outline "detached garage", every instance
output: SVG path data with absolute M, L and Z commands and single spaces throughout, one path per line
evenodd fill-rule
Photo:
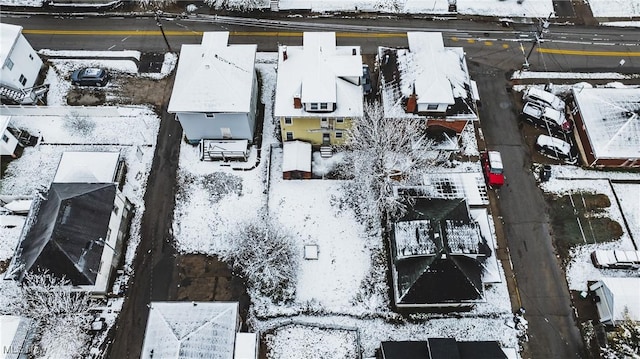
M 584 165 L 591 167 L 640 167 L 640 88 L 584 88 L 572 90 L 572 97 L 568 103 L 570 111 L 568 115 L 572 118 L 575 124 L 575 131 L 576 143 L 580 152 Z
M 312 177 L 311 166 L 311 161 L 312 145 L 309 143 L 301 141 L 289 141 L 283 143 L 283 161 L 282 163 L 283 179 L 309 179 Z

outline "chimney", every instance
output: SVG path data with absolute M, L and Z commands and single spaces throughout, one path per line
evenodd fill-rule
M 287 50 L 287 46 L 282 46 L 283 57 L 283 61 L 286 61 L 288 59 Z
M 411 94 L 407 101 L 406 112 L 409 113 L 415 113 L 417 109 L 417 98 L 415 94 Z
M 302 107 L 301 96 L 299 94 L 295 94 L 294 97 L 294 108 L 297 109 L 301 109 Z

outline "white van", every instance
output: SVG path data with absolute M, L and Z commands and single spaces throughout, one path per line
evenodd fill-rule
M 554 109 L 550 107 L 545 107 L 537 103 L 532 102 L 528 102 L 524 105 L 521 116 L 525 120 L 532 123 L 534 126 L 547 128 L 553 132 L 566 133 L 570 133 L 572 130 L 571 122 L 567 120 L 563 112 Z
M 565 102 L 557 96 L 549 92 L 533 87 L 529 87 L 524 93 L 522 98 L 524 102 L 533 102 L 538 103 L 546 107 L 550 107 L 558 111 L 564 112 L 565 108 Z

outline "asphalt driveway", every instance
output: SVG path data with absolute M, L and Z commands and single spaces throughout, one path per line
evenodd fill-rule
M 477 81 L 481 100 L 480 117 L 485 141 L 488 149 L 501 151 L 505 169 L 506 185 L 497 192 L 499 214 L 494 213 L 494 219 L 498 222 L 501 214 L 505 234 L 511 257 L 517 282 L 520 303 L 526 310 L 525 318 L 529 321 L 529 341 L 525 349 L 531 358 L 583 358 L 584 349 L 580 333 L 577 327 L 564 274 L 556 257 L 550 233 L 550 226 L 545 202 L 541 191 L 537 186 L 531 171 L 531 155 L 518 128 L 517 113 L 512 100 L 512 95 L 507 91 L 508 83 L 503 70 L 482 65 L 470 67 L 472 77 Z

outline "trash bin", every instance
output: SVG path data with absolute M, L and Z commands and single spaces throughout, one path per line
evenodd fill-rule
M 540 179 L 543 183 L 544 182 L 548 181 L 551 177 L 551 166 L 549 165 L 545 165 L 541 167 L 540 172 Z

